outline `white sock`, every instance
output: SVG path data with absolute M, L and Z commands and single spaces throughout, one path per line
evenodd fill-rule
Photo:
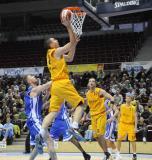
M 107 148 L 108 151 L 111 155 L 112 153 L 112 148 Z
M 78 129 L 78 122 L 75 122 L 75 120 L 72 124 L 72 128 L 77 129 Z
M 118 152 L 116 154 L 120 156 L 120 151 L 116 151 Z

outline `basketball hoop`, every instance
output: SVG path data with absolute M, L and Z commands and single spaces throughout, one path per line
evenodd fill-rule
M 66 10 L 70 10 L 72 13 L 70 20 L 73 31 L 77 36 L 79 38 L 82 34 L 82 29 L 83 23 L 86 15 L 87 14 L 78 7 L 68 7 L 66 8 L 65 8 L 61 11 Z

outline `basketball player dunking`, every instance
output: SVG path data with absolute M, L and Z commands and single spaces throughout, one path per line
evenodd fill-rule
M 80 96 L 79 95 L 71 82 L 69 78 L 69 76 L 66 62 L 70 62 L 73 60 L 76 48 L 76 46 L 79 40 L 76 36 L 72 30 L 72 28 L 70 22 L 68 18 L 64 17 L 62 21 L 63 25 L 67 28 L 70 40 L 70 42 L 65 45 L 66 46 L 60 47 L 58 42 L 55 38 L 51 38 L 47 40 L 47 49 L 48 47 L 47 56 L 47 63 L 49 71 L 50 71 L 52 83 L 51 94 L 51 100 L 49 109 L 49 113 L 44 119 L 42 124 L 42 128 L 40 132 L 40 136 L 38 137 L 39 141 L 38 140 L 40 151 L 41 149 L 41 142 L 40 144 L 41 136 L 45 142 L 46 135 L 48 126 L 50 125 L 56 116 L 59 110 L 61 105 L 64 101 L 65 100 L 71 104 L 75 109 L 75 111 L 72 126 L 73 128 L 77 129 L 78 127 L 79 120 L 81 119 L 83 110 L 82 105 L 84 103 L 84 99 Z

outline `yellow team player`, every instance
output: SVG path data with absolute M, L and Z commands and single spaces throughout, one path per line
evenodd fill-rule
M 88 84 L 89 89 L 87 93 L 86 94 L 86 98 L 88 105 L 90 109 L 90 113 L 91 119 L 92 128 L 94 136 L 98 142 L 100 146 L 103 150 L 105 155 L 104 160 L 109 160 L 111 158 L 110 154 L 107 150 L 107 147 L 106 142 L 104 137 L 106 126 L 107 119 L 106 114 L 106 108 L 104 104 L 105 100 L 105 98 L 110 99 L 112 104 L 114 103 L 114 98 L 108 93 L 104 90 L 96 87 L 96 80 L 94 78 L 90 78 Z
M 42 141 L 40 137 L 41 137 L 42 137 L 44 141 L 46 136 L 46 131 L 48 127 L 53 121 L 56 116 L 58 111 L 59 111 L 61 105 L 64 101 L 65 100 L 70 103 L 74 108 L 75 106 L 75 113 L 74 115 L 72 127 L 74 128 L 78 128 L 78 124 L 80 119 L 81 119 L 83 110 L 82 105 L 84 103 L 84 99 L 80 96 L 79 95 L 69 79 L 69 76 L 66 62 L 70 62 L 73 60 L 76 48 L 76 46 L 79 40 L 73 31 L 69 20 L 64 17 L 63 18 L 63 25 L 67 28 L 69 36 L 70 42 L 68 43 L 62 47 L 59 46 L 59 43 L 57 39 L 53 38 L 48 39 L 47 42 L 47 49 L 48 47 L 47 56 L 47 63 L 49 71 L 50 71 L 52 83 L 51 90 L 51 100 L 49 109 L 49 113 L 44 119 L 42 124 L 42 128 L 40 132 L 40 135 L 37 139 L 37 148 L 39 148 L 41 144 L 40 141 Z
M 131 93 L 127 93 L 126 96 L 126 103 L 121 105 L 120 107 L 120 111 L 118 127 L 118 132 L 117 147 L 120 154 L 121 142 L 121 141 L 126 139 L 128 135 L 128 140 L 131 142 L 133 151 L 133 158 L 131 159 L 135 160 L 137 159 L 136 152 L 136 140 L 137 124 L 137 115 L 135 107 L 131 104 L 133 96 Z M 121 156 L 119 156 L 118 160 L 121 159 Z

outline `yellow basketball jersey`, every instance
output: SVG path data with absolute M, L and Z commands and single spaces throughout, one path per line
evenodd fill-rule
M 129 107 L 127 104 L 122 104 L 120 108 L 120 114 L 121 114 L 120 118 L 120 122 L 130 124 L 134 124 L 135 122 L 135 114 L 136 110 L 134 106 L 130 105 Z
M 104 103 L 105 98 L 99 95 L 101 90 L 100 88 L 95 88 L 95 90 L 93 91 L 89 90 L 86 95 L 88 104 L 90 109 L 90 115 L 97 115 L 105 112 L 106 110 Z
M 65 79 L 69 79 L 68 70 L 67 65 L 63 56 L 59 60 L 54 57 L 54 53 L 56 49 L 49 49 L 47 52 L 47 64 L 49 71 L 51 75 L 51 80 L 55 81 L 58 80 Z

